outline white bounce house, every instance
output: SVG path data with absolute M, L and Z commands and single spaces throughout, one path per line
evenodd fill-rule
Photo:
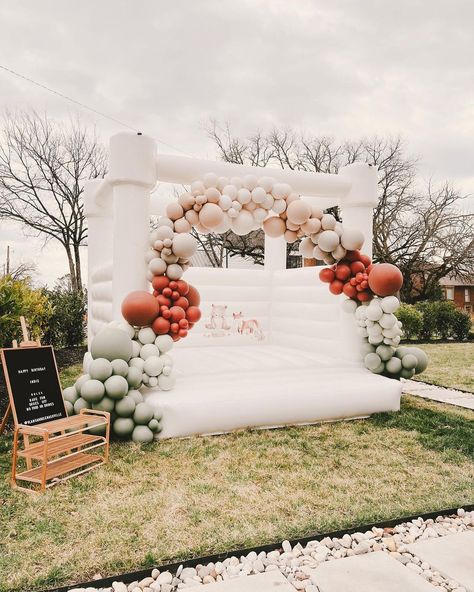
M 183 278 L 200 290 L 202 317 L 186 338 L 175 343 L 172 353 L 177 380 L 173 390 L 146 389 L 145 402 L 160 408 L 163 416 L 160 438 L 181 437 L 197 434 L 213 434 L 251 427 L 275 427 L 365 417 L 375 413 L 400 409 L 401 382 L 371 372 L 365 368 L 360 350 L 361 342 L 353 316 L 341 312 L 340 297 L 334 297 L 318 277 L 318 267 L 286 269 L 286 241 L 265 235 L 265 266 L 252 269 L 222 269 L 190 267 Z M 355 164 L 342 168 L 337 175 L 244 166 L 168 155 L 157 155 L 155 140 L 142 134 L 121 133 L 111 137 L 109 171 L 106 179 L 90 181 L 85 190 L 85 209 L 89 227 L 88 257 L 89 265 L 89 341 L 112 320 L 122 320 L 121 305 L 128 293 L 138 290 L 150 290 L 147 264 L 143 256 L 149 246 L 150 194 L 158 182 L 187 185 L 211 172 L 224 177 L 270 176 L 280 183 L 286 183 L 313 207 L 324 209 L 338 204 L 344 224 L 360 229 L 365 235 L 365 253 L 371 257 L 372 229 L 372 212 L 377 203 L 377 170 L 365 164 Z

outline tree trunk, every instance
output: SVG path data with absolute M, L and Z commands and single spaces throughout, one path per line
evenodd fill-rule
M 77 291 L 78 287 L 77 286 L 76 272 L 74 264 L 74 261 L 71 250 L 71 246 L 68 244 L 64 244 L 64 247 L 66 251 L 68 260 L 70 277 L 71 285 L 73 291 Z
M 74 246 L 75 268 L 75 275 L 77 290 L 78 291 L 82 292 L 83 288 L 82 283 L 82 277 L 81 263 L 80 256 L 79 245 L 75 244 Z

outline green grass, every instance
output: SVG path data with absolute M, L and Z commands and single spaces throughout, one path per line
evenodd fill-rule
M 380 414 L 371 419 L 275 430 L 243 431 L 227 435 L 167 441 L 141 446 L 131 443 L 112 443 L 110 464 L 94 472 L 62 484 L 43 495 L 33 497 L 10 489 L 8 481 L 11 439 L 0 439 L 0 592 L 32 591 L 143 568 L 159 563 L 292 538 L 353 525 L 468 504 L 474 502 L 474 449 L 473 434 L 474 412 L 406 396 L 400 413 Z
M 467 343 L 420 344 L 420 346 L 428 355 L 430 359 L 430 363 L 426 371 L 417 377 L 417 379 L 442 386 L 468 391 L 474 393 L 474 342 Z

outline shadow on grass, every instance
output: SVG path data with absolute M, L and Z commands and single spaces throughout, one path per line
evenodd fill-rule
M 426 404 L 421 405 L 413 400 L 403 397 L 400 412 L 374 414 L 371 419 L 373 426 L 381 429 L 392 428 L 416 433 L 416 439 L 424 447 L 432 450 L 445 452 L 454 451 L 467 457 L 471 460 L 474 459 L 474 412 L 471 419 L 457 414 L 431 408 L 427 408 Z M 434 408 L 437 403 L 432 403 Z

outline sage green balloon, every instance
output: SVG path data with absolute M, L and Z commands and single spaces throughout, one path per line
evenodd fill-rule
M 154 432 L 157 431 L 159 427 L 159 423 L 158 420 L 154 419 L 153 419 L 148 423 L 148 427 Z
M 109 397 L 116 400 L 121 399 L 127 394 L 128 390 L 128 382 L 123 376 L 113 375 L 104 382 L 105 391 Z
M 128 383 L 130 387 L 134 388 L 138 388 L 141 385 L 142 381 L 142 373 L 141 369 L 132 366 L 128 368 L 128 370 L 126 378 Z
M 161 372 L 163 368 L 163 361 L 157 356 L 149 356 L 145 361 L 144 368 L 144 372 L 150 376 L 154 377 L 158 376 Z
M 365 365 L 369 370 L 373 370 L 378 367 L 381 363 L 381 359 L 379 355 L 375 353 L 369 353 L 365 356 L 364 361 Z
M 415 369 L 418 363 L 418 359 L 415 355 L 411 353 L 408 353 L 402 357 L 402 365 L 404 369 L 410 370 Z
M 74 386 L 70 387 L 68 387 L 63 390 L 63 398 L 64 400 L 70 402 L 73 406 L 75 402 L 79 397 L 79 394 Z
M 113 375 L 118 375 L 126 378 L 129 370 L 129 366 L 127 362 L 121 359 L 116 359 L 111 362 L 112 370 Z
M 136 403 L 132 396 L 127 395 L 122 399 L 117 402 L 115 406 L 115 410 L 118 416 L 124 417 L 128 417 L 132 416 L 134 412 L 136 407 Z
M 94 435 L 103 436 L 106 434 L 106 427 L 105 425 L 101 425 L 99 426 L 95 426 L 88 429 L 88 432 Z
M 115 419 L 112 425 L 113 432 L 118 436 L 123 438 L 127 437 L 131 435 L 135 427 L 135 423 L 134 423 L 133 419 L 129 418 L 117 417 L 119 418 Z
M 81 397 L 87 401 L 91 403 L 96 403 L 100 401 L 104 395 L 105 391 L 104 385 L 101 381 L 94 379 L 90 379 L 81 386 Z
M 140 443 L 145 443 L 152 442 L 154 438 L 153 433 L 146 425 L 137 425 L 133 430 L 132 437 L 132 441 Z
M 103 382 L 112 375 L 112 365 L 110 361 L 104 358 L 98 358 L 91 361 L 89 365 L 89 374 L 91 378 Z
M 133 416 L 135 423 L 139 424 L 144 425 L 148 424 L 151 419 L 153 419 L 154 412 L 151 406 L 145 402 L 141 402 L 143 403 L 138 403 L 135 409 Z
M 410 369 L 402 368 L 401 373 L 400 371 L 400 376 L 406 379 L 409 379 L 413 377 L 415 373 L 415 369 Z
M 143 395 L 137 390 L 133 389 L 132 389 L 128 392 L 128 396 L 132 397 L 136 404 L 141 403 L 144 401 Z
M 402 369 L 402 364 L 401 360 L 397 357 L 392 357 L 386 364 L 386 368 L 389 373 L 395 375 L 400 373 Z
M 412 352 L 411 351 L 412 348 L 405 346 L 400 346 L 399 348 L 398 346 L 394 355 L 401 359 L 407 354 Z
M 111 413 L 114 409 L 115 405 L 115 400 L 112 399 L 105 395 L 98 403 L 93 403 L 92 406 L 93 409 L 104 411 Z
M 391 347 L 387 345 L 380 345 L 376 348 L 376 352 L 379 357 L 380 357 L 382 361 L 387 361 L 393 357 L 394 353 L 394 349 Z
M 160 409 L 155 409 L 154 412 L 154 419 L 155 419 L 159 421 L 162 419 L 162 413 Z
M 144 360 L 144 361 L 148 358 L 152 356 L 156 356 L 159 357 L 160 353 L 158 347 L 153 343 L 148 343 L 144 345 L 143 346 L 140 351 L 140 358 Z
M 77 400 L 74 404 L 74 412 L 79 415 L 80 410 L 85 408 L 86 409 L 90 409 L 91 407 L 91 403 L 90 403 L 81 397 L 77 399 Z
M 373 345 L 365 341 L 361 344 L 360 348 L 361 354 L 364 358 L 368 353 L 374 353 L 376 349 Z
M 76 389 L 77 393 L 80 393 L 82 385 L 86 382 L 91 378 L 89 374 L 83 374 L 77 379 L 74 385 L 75 389 Z
M 110 327 L 106 327 L 99 332 L 92 340 L 90 349 L 93 359 L 104 358 L 110 361 L 117 359 L 122 359 L 128 362 L 132 354 L 132 341 L 125 331 L 117 328 Z
M 74 415 L 74 405 L 68 400 L 64 400 L 65 409 L 68 416 Z
M 409 353 L 412 354 L 417 358 L 418 362 L 415 369 L 415 374 L 419 374 L 424 371 L 427 367 L 429 363 L 429 359 L 426 353 L 422 349 L 414 347 L 409 348 Z
M 381 364 L 375 368 L 370 370 L 372 371 L 371 372 L 375 374 L 381 374 L 384 372 L 385 368 L 385 365 L 382 361 Z
M 147 327 L 140 329 L 138 333 L 138 340 L 143 344 L 153 344 L 156 338 L 156 334 L 155 333 L 151 327 Z

